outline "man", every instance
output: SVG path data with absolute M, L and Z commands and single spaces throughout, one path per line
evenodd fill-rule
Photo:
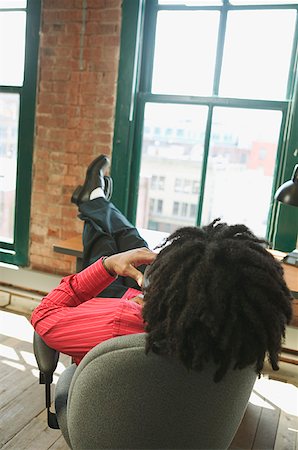
M 177 356 L 190 369 L 201 370 L 205 362 L 212 358 L 217 367 L 214 380 L 219 381 L 225 374 L 229 367 L 238 368 L 254 365 L 256 372 L 260 374 L 267 354 L 274 370 L 278 370 L 278 357 L 285 332 L 285 327 L 291 317 L 291 295 L 285 283 L 281 266 L 263 246 L 264 242 L 258 238 L 244 225 L 229 226 L 216 220 L 206 227 L 187 227 L 179 229 L 169 236 L 158 254 L 150 251 L 138 232 L 112 203 L 105 199 L 109 194 L 104 171 L 108 165 L 108 159 L 102 155 L 89 166 L 84 185 L 77 188 L 71 200 L 79 206 L 80 217 L 84 222 L 83 242 L 84 246 L 84 268 L 80 273 L 63 278 L 59 286 L 47 295 L 32 314 L 32 325 L 49 346 L 72 356 L 77 365 L 91 348 L 103 341 L 120 335 L 147 332 L 147 351 Z M 141 288 L 144 283 L 143 266 L 149 265 L 146 280 L 143 300 Z

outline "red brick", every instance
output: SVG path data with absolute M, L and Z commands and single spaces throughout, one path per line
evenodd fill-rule
M 107 60 L 109 61 L 102 59 L 103 60 L 99 60 L 95 60 L 90 62 L 90 60 L 87 65 L 88 70 L 92 71 L 101 72 L 112 72 L 114 73 L 117 67 L 118 63 L 118 61 L 114 60 Z
M 118 8 L 114 8 L 116 9 L 105 9 L 102 14 L 103 14 L 102 21 L 103 19 L 103 23 L 107 23 L 110 22 L 115 23 L 119 23 L 120 25 L 121 15 L 121 10 Z
M 104 24 L 93 21 L 86 24 L 86 34 L 110 35 L 115 35 L 119 33 L 119 25 L 117 24 Z
M 94 61 L 103 59 L 104 57 L 103 49 L 100 47 L 96 47 L 92 48 L 89 48 L 84 50 L 83 58 L 88 61 Z
M 75 187 L 84 181 L 86 170 L 91 161 L 100 153 L 111 154 L 115 109 L 120 38 L 121 0 L 88 0 L 85 33 L 81 42 L 82 20 L 82 0 L 44 0 L 43 4 L 40 49 L 40 67 L 36 114 L 36 129 L 32 188 L 30 264 L 32 268 L 58 274 L 67 274 L 75 271 L 75 258 L 53 253 L 53 242 L 58 239 L 66 239 L 82 232 L 83 224 L 77 217 L 77 207 L 69 201 Z
M 65 35 L 59 35 L 57 39 L 57 43 L 58 47 L 60 45 L 64 47 L 79 47 L 80 45 L 80 34 L 74 35 L 67 35 L 63 34 Z
M 73 34 L 77 36 L 78 34 L 79 36 L 82 30 L 82 25 L 81 21 L 78 23 L 68 23 L 66 26 L 65 30 L 66 34 L 71 35 Z
M 49 35 L 42 34 L 41 37 L 41 41 L 42 47 L 40 48 L 45 49 L 53 47 L 56 47 L 57 43 L 57 36 L 55 35 L 47 34 Z
M 75 2 L 72 0 L 44 0 L 43 5 L 44 3 L 44 10 L 51 9 L 57 10 L 58 9 L 65 9 L 74 8 L 75 6 Z
M 57 239 L 61 240 L 61 230 L 56 228 L 57 229 L 51 228 L 49 228 L 48 232 L 48 236 L 51 237 L 55 238 L 55 241 L 57 241 Z
M 32 231 L 31 233 L 31 239 L 35 241 L 34 242 L 41 244 L 44 244 L 45 240 L 44 237 L 41 236 L 37 234 L 34 234 Z
M 33 235 L 38 236 L 42 236 L 42 237 L 46 236 L 47 232 L 47 227 L 43 226 L 41 226 L 33 224 L 32 226 L 31 224 L 31 231 Z

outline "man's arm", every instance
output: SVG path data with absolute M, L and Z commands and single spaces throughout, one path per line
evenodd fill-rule
M 107 272 L 126 276 L 130 275 L 141 282 L 142 274 L 134 267 L 143 264 L 152 262 L 156 255 L 147 249 L 138 249 L 111 256 L 105 260 L 105 268 L 100 260 L 99 260 L 81 272 L 64 278 L 58 287 L 49 293 L 35 310 L 32 315 L 31 322 L 37 332 L 49 346 L 72 356 L 78 361 L 94 346 L 103 341 L 112 337 L 115 315 L 115 311 L 119 306 L 119 299 L 93 299 L 97 294 L 108 286 L 115 278 Z M 132 320 L 131 331 L 133 332 L 135 325 Z M 140 313 L 136 308 L 135 314 Z
M 116 279 L 106 271 L 102 264 L 101 259 L 77 274 L 71 275 L 62 279 L 58 287 L 54 289 L 45 297 L 37 308 L 33 312 L 31 319 L 31 323 L 38 333 L 43 337 L 55 324 L 62 320 L 66 315 L 71 316 L 76 315 L 75 308 L 94 297 Z

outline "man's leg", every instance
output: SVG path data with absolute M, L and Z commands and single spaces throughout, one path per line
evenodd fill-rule
M 112 254 L 140 247 L 147 247 L 147 243 L 141 237 L 136 229 L 115 206 L 104 198 L 100 197 L 89 201 L 83 202 L 79 205 L 80 217 L 84 221 L 83 242 L 84 249 L 83 258 L 83 268 L 91 264 L 103 256 L 108 256 Z M 104 291 L 104 295 L 100 294 L 100 296 L 113 296 L 120 297 L 124 294 L 128 287 L 133 287 L 139 290 L 139 287 L 135 281 L 128 278 L 126 279 L 119 278 Z M 141 270 L 145 270 L 142 266 Z

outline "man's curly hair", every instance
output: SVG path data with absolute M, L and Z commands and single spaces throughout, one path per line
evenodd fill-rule
M 213 381 L 220 381 L 230 367 L 241 369 L 252 364 L 259 376 L 267 353 L 273 370 L 278 370 L 278 358 L 285 333 L 285 325 L 290 322 L 292 311 L 291 304 L 292 296 L 284 280 L 282 267 L 265 248 L 265 241 L 258 238 L 244 225 L 229 226 L 216 219 L 210 224 L 201 228 L 195 227 L 180 228 L 169 236 L 161 247 L 161 251 L 148 270 L 149 284 L 144 293 L 143 317 L 145 321 L 147 336 L 146 351 L 177 356 L 188 369 L 201 370 L 207 361 L 213 360 L 217 367 Z

